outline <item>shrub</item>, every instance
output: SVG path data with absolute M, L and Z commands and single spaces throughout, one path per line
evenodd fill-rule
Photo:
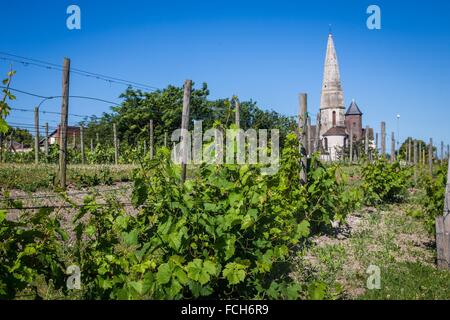
M 302 291 L 309 291 L 314 296 L 317 290 L 292 283 L 288 276 L 290 256 L 301 241 L 310 235 L 310 230 L 331 222 L 337 213 L 342 216 L 347 205 L 337 194 L 341 185 L 336 181 L 334 168 L 325 168 L 317 162 L 315 168 L 310 174 L 311 181 L 308 186 L 302 186 L 298 183 L 300 171 L 297 139 L 292 135 L 287 137 L 287 146 L 283 149 L 280 171 L 274 176 L 265 176 L 260 174 L 258 165 L 251 166 L 225 165 L 202 165 L 196 177 L 181 185 L 179 170 L 170 160 L 169 149 L 161 149 L 154 160 L 147 162 L 143 168 L 136 172 L 133 203 L 142 210 L 136 217 L 128 216 L 112 199 L 106 208 L 96 203 L 94 199 L 88 199 L 76 219 L 78 244 L 77 255 L 83 271 L 83 283 L 88 283 L 85 293 L 87 297 L 134 299 L 140 298 L 171 299 L 211 297 L 224 299 L 235 298 L 275 298 L 296 299 Z
M 384 158 L 380 158 L 371 163 L 366 164 L 362 169 L 363 182 L 362 187 L 364 191 L 364 200 L 366 204 L 372 205 L 382 203 L 389 203 L 402 201 L 407 197 L 407 190 L 411 182 L 409 179 L 411 175 L 410 169 L 406 168 L 402 168 L 398 162 L 390 163 Z

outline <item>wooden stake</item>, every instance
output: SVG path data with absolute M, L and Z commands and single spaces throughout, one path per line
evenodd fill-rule
M 441 165 L 445 164 L 444 163 L 444 143 L 445 142 L 441 141 Z
M 413 159 L 414 167 L 414 179 L 415 185 L 417 185 L 418 171 L 418 144 L 417 140 L 414 140 L 414 160 Z
M 153 120 L 150 120 L 149 123 L 149 139 L 150 143 L 149 147 L 150 151 L 150 159 L 153 159 L 154 155 L 154 127 Z
M 429 151 L 428 159 L 429 161 L 429 167 L 430 175 L 433 175 L 433 142 L 432 138 L 430 138 Z
M 93 139 L 90 139 L 90 148 L 92 154 L 94 151 L 94 143 Z
M 350 132 L 350 144 L 349 159 L 350 163 L 353 163 L 353 128 L 351 125 Z
M 81 159 L 83 166 L 85 163 L 85 158 L 84 141 L 84 129 L 82 125 L 80 127 L 80 143 L 81 155 Z
M 60 150 L 59 155 L 60 177 L 60 185 L 61 189 L 66 190 L 66 172 L 67 160 L 66 156 L 67 146 L 67 128 L 68 120 L 69 98 L 70 69 L 70 59 L 66 58 L 65 57 L 63 66 L 62 89 L 62 99 L 61 114 L 60 135 L 60 144 L 59 148 Z
M 35 132 L 35 164 L 37 165 L 39 162 L 39 109 L 37 106 L 34 111 Z
M 369 126 L 366 126 L 365 133 L 365 154 L 368 160 L 369 158 Z
M 182 129 L 181 142 L 181 157 L 182 157 L 181 161 L 182 165 L 181 181 L 183 184 L 186 180 L 187 173 L 188 151 L 188 136 L 190 105 L 190 99 L 192 87 L 192 80 L 186 80 L 184 84 L 184 90 L 183 103 L 182 116 L 181 131 Z
M 392 132 L 391 137 L 391 154 L 390 158 L 391 162 L 395 162 L 396 158 L 395 141 L 395 136 L 394 132 Z
M 381 151 L 382 157 L 386 157 L 386 126 L 385 122 L 381 122 Z
M 314 152 L 319 152 L 321 151 L 320 144 L 320 138 L 321 120 L 321 112 L 318 112 L 316 119 L 316 125 L 314 147 Z
M 238 98 L 236 96 L 235 101 L 235 123 L 238 129 L 239 127 L 240 129 L 240 102 Z
M 3 162 L 3 133 L 0 132 L 0 163 Z
M 301 160 L 300 158 L 301 163 L 300 182 L 303 185 L 307 183 L 307 168 L 308 162 L 306 149 L 307 141 L 306 142 L 307 136 L 307 93 L 301 93 L 299 97 L 300 102 L 299 117 L 299 144 L 300 152 Z
M 312 151 L 312 141 L 311 124 L 311 119 L 309 115 L 307 117 L 307 154 L 309 158 L 311 156 L 313 152 Z
M 410 138 L 408 138 L 408 151 L 407 162 L 409 165 L 412 161 L 412 139 Z
M 113 137 L 114 141 L 115 157 L 115 165 L 118 165 L 119 154 L 118 145 L 117 130 L 115 122 L 113 125 Z
M 45 155 L 47 159 L 49 155 L 49 140 L 48 142 L 49 136 L 49 127 L 48 123 L 45 123 L 45 138 L 44 142 L 45 150 Z
M 74 130 L 72 134 L 73 142 L 73 148 L 75 151 L 76 147 L 76 133 Z
M 168 145 L 168 134 L 166 131 L 164 134 L 164 146 L 167 147 Z

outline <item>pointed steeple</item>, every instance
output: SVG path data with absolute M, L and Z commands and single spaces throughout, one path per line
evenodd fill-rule
M 345 117 L 344 114 L 345 110 L 343 90 L 341 85 L 339 65 L 333 38 L 331 31 L 328 35 L 328 40 L 324 68 L 323 80 L 320 107 L 322 120 L 321 135 L 323 135 L 326 131 L 335 126 L 344 126 Z
M 340 74 L 338 61 L 334 43 L 332 34 L 330 32 L 328 36 L 328 41 L 325 61 L 321 100 L 320 109 L 333 108 L 344 108 L 344 103 L 343 92 L 340 79 Z

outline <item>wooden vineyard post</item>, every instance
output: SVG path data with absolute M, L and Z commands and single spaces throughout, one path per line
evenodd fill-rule
M 390 160 L 391 162 L 395 162 L 396 158 L 395 141 L 395 136 L 394 132 L 392 132 L 391 137 L 391 151 Z
M 60 185 L 61 189 L 66 190 L 66 173 L 67 159 L 66 155 L 67 147 L 67 127 L 68 119 L 69 97 L 70 69 L 70 60 L 65 57 L 63 66 L 62 89 L 62 97 L 61 114 L 60 135 L 59 157 L 60 177 Z
M 192 86 L 192 80 L 186 80 L 184 84 L 183 107 L 182 111 L 181 136 L 181 140 L 180 144 L 181 148 L 181 164 L 182 166 L 181 181 L 183 184 L 186 180 L 187 175 L 188 151 L 188 136 L 190 105 L 190 101 Z
M 429 170 L 431 177 L 433 174 L 433 141 L 431 137 L 430 140 L 428 155 L 429 166 Z
M 379 135 L 377 131 L 375 140 L 375 148 L 377 155 L 379 151 Z
M 3 161 L 3 133 L 0 132 L 0 163 L 4 162 Z
M 386 126 L 385 122 L 381 122 L 381 151 L 382 157 L 385 157 L 386 155 Z
M 73 141 L 72 139 L 73 144 L 72 146 L 75 151 L 77 145 L 76 144 L 76 133 L 74 130 L 72 133 L 72 137 Z
M 369 159 L 369 126 L 366 126 L 365 133 L 365 154 L 367 159 Z
M 308 162 L 306 149 L 307 121 L 307 93 L 301 93 L 299 97 L 300 102 L 299 115 L 299 146 L 301 159 L 300 160 L 301 169 L 300 176 L 300 183 L 304 185 L 307 183 L 307 170 Z
M 90 148 L 92 154 L 94 151 L 94 142 L 92 138 L 90 140 Z
M 168 147 L 168 134 L 166 131 L 164 134 L 164 147 Z
M 39 162 L 39 109 L 37 106 L 34 111 L 34 115 L 35 131 L 35 164 L 37 165 Z
M 85 158 L 84 141 L 84 129 L 82 125 L 80 127 L 80 145 L 81 157 L 81 161 L 84 166 L 85 163 Z
M 446 188 L 444 202 L 444 209 L 443 216 L 436 217 L 436 237 L 437 259 L 437 263 L 439 268 L 446 268 L 450 269 L 450 160 L 448 166 L 448 171 Z
M 418 164 L 421 165 L 422 161 L 422 144 L 420 140 L 419 145 L 419 149 L 418 160 Z
M 321 148 L 319 147 L 320 143 L 320 138 L 321 120 L 321 114 L 319 111 L 316 118 L 316 126 L 314 142 L 314 152 L 320 152 Z
M 408 155 L 407 164 L 411 164 L 412 162 L 412 139 L 410 138 L 408 138 Z
M 349 158 L 350 164 L 353 163 L 353 127 L 351 127 L 350 130 L 350 145 Z
M 154 126 L 152 118 L 149 122 L 149 143 L 150 155 L 150 159 L 153 159 L 154 155 Z
M 45 139 L 44 141 L 45 155 L 48 160 L 49 152 L 49 140 L 48 142 L 49 136 L 49 127 L 48 123 L 45 123 Z
M 96 133 L 96 146 L 99 145 L 100 140 L 99 139 L 99 133 Z
M 238 98 L 236 96 L 235 98 L 235 123 L 238 129 L 239 127 L 240 129 L 240 102 Z
M 119 152 L 118 147 L 118 145 L 117 130 L 115 122 L 113 125 L 113 137 L 114 141 L 115 157 L 115 165 L 118 165 Z
M 445 164 L 444 163 L 444 143 L 445 142 L 441 141 L 441 165 Z
M 311 131 L 311 119 L 309 115 L 307 117 L 307 154 L 309 158 L 311 156 L 313 152 L 312 151 L 312 145 L 311 140 L 312 136 Z
M 418 149 L 417 140 L 414 140 L 414 144 L 413 142 L 414 147 L 414 151 L 413 155 L 414 159 L 413 158 L 414 168 L 414 181 L 415 185 L 417 185 L 418 171 L 418 167 L 417 169 L 418 163 Z

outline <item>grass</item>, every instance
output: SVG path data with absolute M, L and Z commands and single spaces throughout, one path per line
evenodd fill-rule
M 446 300 L 450 299 L 450 272 L 443 270 L 438 270 L 434 267 L 416 262 L 414 263 L 407 262 L 400 263 L 392 267 L 381 269 L 381 289 L 377 290 L 369 290 L 364 294 L 359 297 L 359 299 L 380 300 L 388 300 L 392 299 L 399 300 Z
M 54 189 L 58 182 L 58 166 L 41 164 L 37 165 L 29 164 L 0 164 L 0 189 L 17 189 L 29 192 L 34 192 L 40 190 L 49 190 Z M 132 177 L 132 173 L 135 166 L 131 165 L 69 165 L 67 173 L 67 181 L 69 185 L 73 185 L 79 188 L 84 187 L 93 186 L 101 184 L 111 184 L 115 182 L 120 182 L 129 181 Z
M 438 270 L 435 266 L 435 255 L 434 238 L 427 230 L 423 222 L 410 216 L 407 212 L 417 208 L 417 202 L 412 199 L 411 202 L 380 207 L 376 209 L 366 208 L 355 213 L 349 217 L 348 221 L 351 228 L 350 235 L 344 235 L 336 236 L 324 235 L 314 238 L 309 246 L 303 249 L 295 260 L 295 268 L 291 276 L 299 282 L 308 282 L 319 281 L 325 283 L 331 296 L 344 299 L 450 299 L 450 270 Z M 367 280 L 369 276 L 366 272 L 370 265 L 377 265 L 381 271 L 381 289 L 367 290 Z M 343 288 L 340 292 L 334 288 Z

